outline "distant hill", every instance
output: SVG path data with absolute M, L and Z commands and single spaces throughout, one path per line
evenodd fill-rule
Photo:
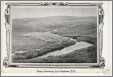
M 72 34 L 88 35 L 96 36 L 97 21 L 96 17 L 82 17 L 66 16 L 49 16 L 49 17 L 33 18 L 16 19 L 13 20 L 13 32 L 15 33 L 19 32 L 18 34 L 30 32 L 43 32 L 50 31 L 54 33 L 56 33 L 60 35 L 74 35 Z

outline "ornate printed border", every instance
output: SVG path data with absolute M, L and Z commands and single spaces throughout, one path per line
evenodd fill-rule
M 6 3 L 7 6 L 5 10 L 5 18 L 6 34 L 6 40 L 7 38 L 6 43 L 7 51 L 7 55 L 4 60 L 3 65 L 6 67 L 39 67 L 44 68 L 42 67 L 50 68 L 54 67 L 56 68 L 61 67 L 59 68 L 63 67 L 63 68 L 67 67 L 71 68 L 72 67 L 103 67 L 105 66 L 105 62 L 103 57 L 102 56 L 102 48 L 103 42 L 102 44 L 103 36 L 103 24 L 104 24 L 103 20 L 104 16 L 104 12 L 102 7 L 102 3 L 78 3 L 64 2 L 66 1 L 62 2 L 54 2 L 50 1 L 52 2 L 46 2 L 30 3 L 15 3 L 17 2 L 13 3 Z M 97 23 L 98 23 L 97 27 L 98 31 L 98 36 L 97 40 L 98 46 L 97 52 L 98 50 L 97 54 L 98 53 L 97 57 L 98 61 L 97 63 L 90 63 L 92 64 L 88 63 L 83 64 L 81 63 L 71 63 L 68 65 L 65 64 L 67 63 L 61 64 L 60 65 L 56 63 L 54 64 L 46 64 L 38 63 L 40 64 L 34 63 L 30 63 L 26 64 L 22 63 L 15 64 L 10 62 L 11 56 L 10 57 L 11 47 L 11 32 L 12 34 L 11 30 L 12 32 L 11 21 L 12 23 L 11 18 L 11 13 L 10 15 L 11 6 L 73 6 L 71 7 L 76 6 L 97 6 L 98 8 L 98 14 L 97 18 L 98 16 L 97 20 L 98 19 Z

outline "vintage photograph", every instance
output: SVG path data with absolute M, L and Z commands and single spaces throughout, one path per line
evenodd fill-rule
M 11 8 L 12 28 L 12 53 L 11 51 L 12 57 L 12 62 L 15 63 L 97 63 L 97 19 L 98 11 L 97 6 L 51 6 L 15 6 Z
M 112 76 L 112 1 L 65 1 L 61 0 L 61 1 L 58 0 L 54 1 L 49 0 L 45 1 L 2 1 L 1 4 L 1 68 L 1 76 Z

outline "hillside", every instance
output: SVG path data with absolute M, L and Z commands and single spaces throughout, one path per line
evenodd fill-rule
M 38 56 L 44 56 L 45 55 L 50 53 L 51 50 L 51 54 L 52 53 L 56 52 L 57 48 L 58 50 L 61 49 L 61 52 L 64 47 L 64 50 L 70 46 L 74 44 L 76 44 L 73 40 L 70 40 L 75 36 L 82 36 L 84 35 L 89 37 L 79 37 L 76 39 L 74 39 L 74 40 L 86 42 L 86 47 L 88 44 L 92 44 L 92 46 L 89 46 L 85 48 L 85 46 L 84 44 L 80 43 L 80 46 L 84 45 L 83 46 L 83 48 L 75 51 L 74 50 L 68 54 L 60 58 L 54 56 L 50 58 L 47 58 L 47 62 L 54 62 L 56 61 L 54 60 L 57 59 L 56 62 L 64 62 L 62 61 L 65 60 L 65 62 L 95 62 L 96 58 L 96 53 L 97 29 L 97 23 L 96 17 L 81 17 L 63 16 L 51 16 L 49 17 L 33 18 L 15 19 L 13 21 L 13 30 L 12 28 L 13 34 L 13 53 L 18 52 L 19 52 L 25 55 L 24 56 L 20 55 L 20 57 L 18 56 L 16 56 L 15 60 L 13 61 L 18 62 L 20 61 L 16 59 L 25 59 L 24 62 L 46 62 L 44 58 L 42 59 L 38 58 Z M 72 58 L 72 60 L 74 59 L 76 61 L 71 61 Z M 25 60 L 28 59 L 31 58 L 33 58 L 29 60 Z M 73 36 L 71 37 L 66 37 L 68 36 Z M 39 51 L 40 53 L 42 55 L 39 55 Z M 48 34 L 45 34 L 43 33 L 47 33 Z M 74 48 L 76 48 L 76 45 L 75 46 Z M 38 50 L 41 49 L 41 51 Z M 57 41 L 59 40 L 60 42 Z M 25 52 L 28 51 L 27 53 Z M 92 59 L 87 59 L 90 58 Z M 82 59 L 84 60 L 79 60 Z M 70 47 L 69 49 L 71 49 Z M 74 56 L 73 54 L 74 52 Z M 34 55 L 35 53 L 35 57 Z M 73 55 L 73 59 L 72 57 Z M 36 56 L 36 60 L 35 58 Z M 59 37 L 56 37 L 57 36 Z M 45 53 L 46 52 L 48 53 Z M 38 52 L 38 55 L 37 54 Z M 77 57 L 74 57 L 75 56 Z M 66 58 L 67 57 L 69 58 Z

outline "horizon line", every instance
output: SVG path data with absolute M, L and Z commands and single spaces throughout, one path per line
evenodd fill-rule
M 98 17 L 96 16 L 62 16 L 58 15 L 60 16 L 44 16 L 40 17 L 42 16 L 38 17 L 31 17 L 19 18 L 12 18 L 15 19 L 24 19 L 28 18 L 29 19 L 36 18 L 40 18 L 53 17 Z

